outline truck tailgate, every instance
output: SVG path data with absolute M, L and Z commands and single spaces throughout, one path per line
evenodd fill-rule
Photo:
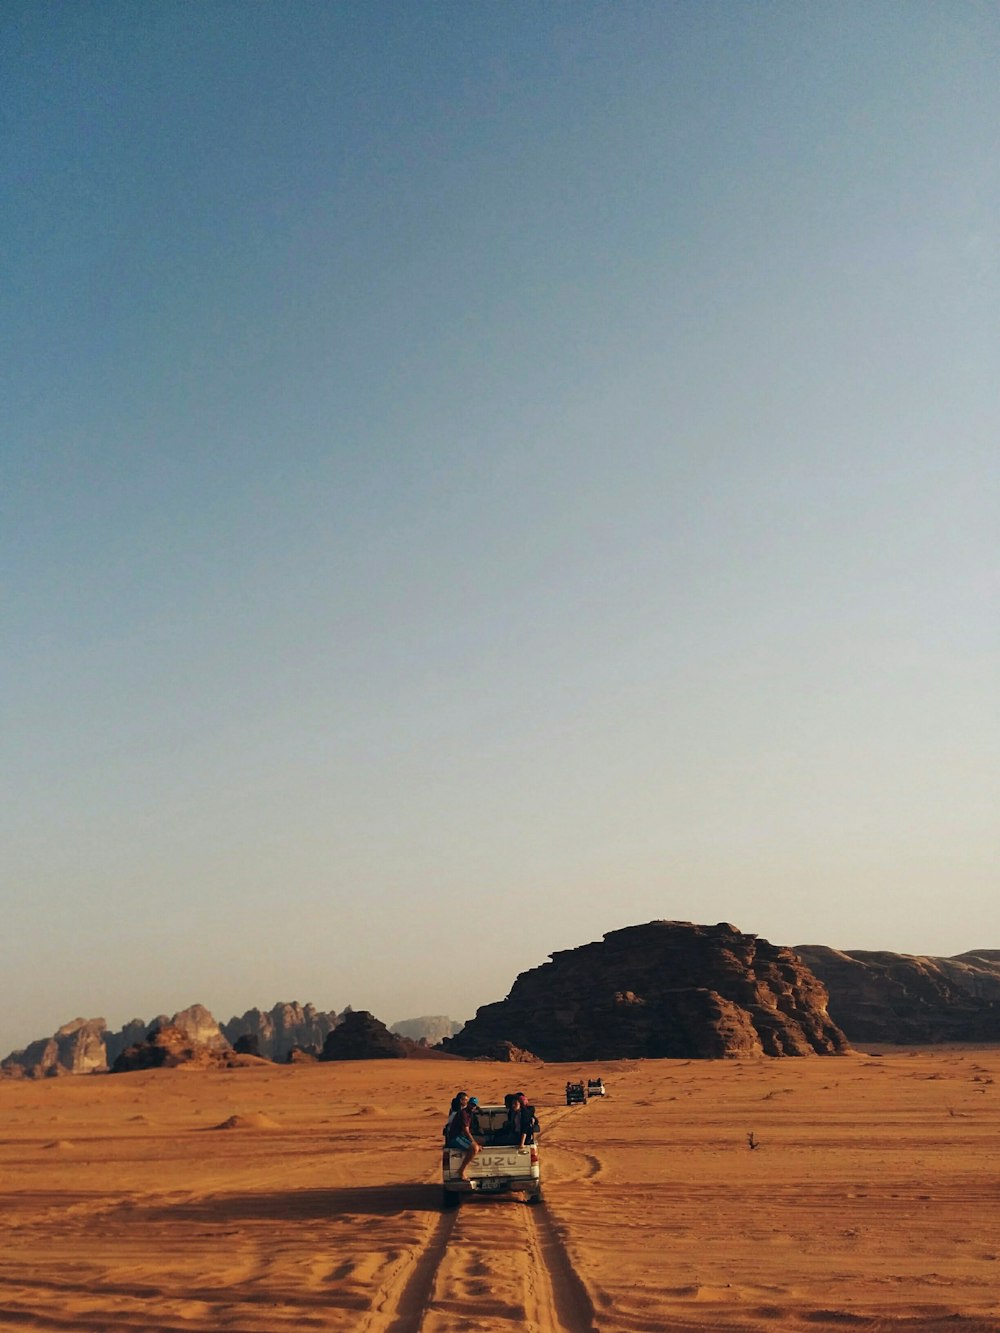
M 470 1179 L 480 1179 L 494 1177 L 530 1177 L 532 1173 L 531 1148 L 511 1146 L 482 1148 L 467 1169 L 467 1174 Z M 464 1154 L 455 1151 L 452 1161 L 453 1169 L 457 1169 Z

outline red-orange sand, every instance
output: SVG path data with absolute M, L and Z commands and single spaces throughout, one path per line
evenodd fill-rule
M 416 1060 L 284 1067 L 253 1063 L 231 1071 L 176 1071 L 0 1083 L 0 1329 L 88 1333 L 349 1331 L 353 1333 L 406 1333 L 711 1330 L 1000 1330 L 1000 1047 L 859 1053 L 845 1058 L 520 1066 Z M 440 1129 L 449 1098 L 460 1085 L 489 1101 L 518 1086 L 527 1090 L 541 1118 L 545 1203 L 534 1209 L 518 1199 L 475 1199 L 453 1213 L 440 1210 Z M 607 1080 L 608 1100 L 566 1108 L 564 1082 L 599 1073 Z

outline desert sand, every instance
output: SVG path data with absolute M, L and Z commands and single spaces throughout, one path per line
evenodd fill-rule
M 313 1329 L 360 1333 L 455 1333 L 459 1330 L 653 1333 L 661 1330 L 1000 1329 L 1000 1048 L 858 1051 L 843 1058 L 531 1066 L 408 1060 L 279 1067 L 251 1060 L 234 1070 L 175 1070 L 0 1084 L 3 1246 L 0 1252 L 0 1329 L 280 1333 Z M 545 1203 L 533 1209 L 516 1197 L 472 1199 L 453 1213 L 440 1210 L 440 1129 L 450 1096 L 459 1086 L 493 1100 L 516 1086 L 527 1090 L 541 1121 Z M 565 1081 L 599 1073 L 607 1080 L 608 1099 L 569 1109 L 563 1102 Z

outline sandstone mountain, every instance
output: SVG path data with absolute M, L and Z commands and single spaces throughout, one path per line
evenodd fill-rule
M 149 1023 L 137 1018 L 133 1018 L 117 1031 L 105 1031 L 106 1060 L 109 1068 L 114 1064 L 120 1054 L 129 1047 L 143 1040 L 156 1022 Z
M 192 1044 L 219 1051 L 229 1051 L 231 1044 L 224 1035 L 215 1019 L 205 1007 L 198 1003 L 176 1014 L 169 1020 L 164 1016 L 160 1016 L 152 1026 L 161 1027 L 168 1025 L 179 1029 Z
M 49 1077 L 61 1074 L 99 1072 L 110 1070 L 127 1049 L 144 1043 L 151 1032 L 170 1028 L 180 1031 L 191 1048 L 228 1053 L 241 1036 L 254 1036 L 261 1056 L 284 1062 L 294 1047 L 319 1050 L 339 1018 L 335 1012 L 323 1013 L 311 1005 L 277 1003 L 269 1013 L 254 1009 L 220 1027 L 208 1009 L 198 1003 L 169 1016 L 163 1013 L 149 1022 L 134 1018 L 117 1031 L 109 1031 L 104 1018 L 76 1019 L 60 1028 L 52 1037 L 34 1041 L 23 1050 L 13 1051 L 0 1065 L 0 1071 L 10 1076 Z
M 1000 949 L 979 949 L 948 958 L 865 951 L 842 952 L 814 944 L 786 950 L 724 924 L 712 927 L 660 921 L 611 932 L 600 941 L 551 955 L 551 961 L 518 977 L 506 1000 L 483 1007 L 465 1028 L 443 1016 L 427 1016 L 394 1024 L 393 1034 L 363 1010 L 326 1059 L 441 1055 L 498 1059 L 606 1059 L 646 1055 L 703 1056 L 843 1051 L 847 1040 L 911 1044 L 951 1041 L 1000 1041 Z M 315 1058 L 350 1016 L 291 1001 L 266 1010 L 252 1009 L 220 1026 L 201 1004 L 147 1023 L 138 1018 L 111 1032 L 102 1018 L 76 1018 L 0 1062 L 0 1073 L 11 1078 L 107 1072 L 127 1049 L 143 1043 L 152 1029 L 176 1028 L 191 1049 L 228 1053 L 234 1045 L 278 1062 Z M 368 1053 L 356 1056 L 341 1053 L 350 1048 Z M 429 1049 L 441 1031 L 440 1046 Z
M 550 961 L 519 976 L 506 1000 L 482 1007 L 460 1033 L 442 1043 L 445 1050 L 468 1057 L 490 1054 L 503 1041 L 550 1061 L 632 1058 L 706 1058 L 730 1056 L 832 1054 L 848 1050 L 847 1039 L 827 1013 L 827 991 L 795 954 L 727 924 L 708 926 L 656 921 L 611 932 L 600 941 L 551 955 Z
M 34 1077 L 49 1077 L 61 1074 L 74 1074 L 106 1071 L 108 1067 L 105 1044 L 106 1026 L 103 1018 L 90 1019 L 76 1018 L 59 1028 L 52 1037 L 34 1041 L 23 1050 L 13 1052 L 1 1063 L 4 1073 Z
M 276 1004 L 269 1012 L 254 1008 L 222 1025 L 222 1031 L 227 1040 L 235 1047 L 242 1038 L 256 1038 L 256 1051 L 260 1056 L 279 1063 L 285 1063 L 294 1049 L 321 1051 L 327 1036 L 340 1021 L 340 1016 L 335 1012 L 322 1012 L 310 1004 L 302 1005 L 295 1001 Z
M 35 1077 L 50 1077 L 61 1074 L 106 1072 L 127 1048 L 143 1040 L 149 1030 L 171 1026 L 181 1031 L 190 1043 L 216 1050 L 229 1050 L 229 1045 L 208 1010 L 198 1003 L 169 1018 L 163 1014 L 149 1025 L 135 1018 L 117 1032 L 109 1032 L 104 1018 L 83 1019 L 78 1018 L 60 1028 L 53 1037 L 30 1043 L 24 1050 L 12 1052 L 0 1065 L 4 1072 Z
M 324 1043 L 321 1059 L 325 1061 L 392 1058 L 405 1058 L 409 1053 L 408 1047 L 414 1045 L 392 1034 L 384 1024 L 367 1011 L 360 1010 L 347 1013 L 342 1022 L 330 1032 Z
M 457 1022 L 446 1016 L 437 1015 L 433 1016 L 425 1016 L 399 1021 L 391 1025 L 390 1032 L 416 1042 L 423 1041 L 432 1046 L 437 1045 L 445 1038 L 453 1036 L 461 1030 L 463 1023 Z
M 915 956 L 875 951 L 841 952 L 824 946 L 804 945 L 794 950 L 829 991 L 829 1013 L 851 1041 L 915 1044 L 955 1041 L 985 1042 L 1000 1041 L 1000 950 L 975 950 L 952 957 Z
M 187 1065 L 203 1068 L 218 1068 L 240 1063 L 245 1058 L 235 1054 L 227 1043 L 220 1045 L 212 1040 L 210 1032 L 208 1041 L 198 1040 L 189 1030 L 175 1024 L 167 1023 L 161 1026 L 154 1026 L 145 1040 L 129 1047 L 118 1056 L 111 1069 L 111 1073 L 116 1074 L 155 1068 L 165 1068 Z

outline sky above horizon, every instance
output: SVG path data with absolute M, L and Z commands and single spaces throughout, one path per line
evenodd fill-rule
M 220 1020 L 281 999 L 369 1009 L 386 1022 L 430 1012 L 466 1019 L 552 953 L 651 918 L 730 923 L 774 941 L 938 954 L 999 945 L 1000 531 L 1000 13 L 993 4 L 600 4 L 8 3 L 0 11 L 2 218 L 0 544 L 3 573 L 0 1056 L 79 1014 L 121 1023 L 204 1002 Z

